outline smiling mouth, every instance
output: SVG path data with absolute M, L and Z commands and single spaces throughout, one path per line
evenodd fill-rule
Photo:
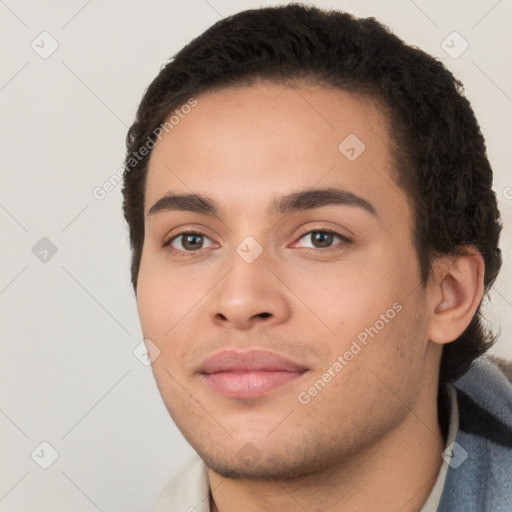
M 301 377 L 305 371 L 299 372 L 272 370 L 267 371 L 257 370 L 248 370 L 244 371 L 226 371 L 203 375 L 204 380 L 211 389 L 225 396 L 235 398 L 249 398 L 261 396 L 275 389 Z
M 277 388 L 296 380 L 309 370 L 303 365 L 296 363 L 285 357 L 268 351 L 254 349 L 249 351 L 225 350 L 210 357 L 200 366 L 199 372 L 207 386 L 219 394 L 232 398 L 250 398 L 262 396 Z

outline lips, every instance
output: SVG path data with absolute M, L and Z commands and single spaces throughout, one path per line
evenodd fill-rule
M 308 369 L 308 368 L 289 359 L 269 351 L 259 350 L 240 351 L 234 350 L 225 350 L 206 359 L 200 366 L 198 370 L 207 385 L 214 391 L 228 397 L 237 398 L 250 398 L 260 396 L 301 377 Z

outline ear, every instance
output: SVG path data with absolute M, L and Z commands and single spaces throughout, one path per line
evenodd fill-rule
M 437 257 L 433 264 L 433 272 L 427 285 L 427 293 L 429 308 L 429 339 L 433 342 L 441 345 L 456 340 L 466 329 L 473 317 L 483 297 L 485 264 L 481 253 L 473 246 L 466 246 L 462 249 L 466 252 L 461 255 L 448 255 Z

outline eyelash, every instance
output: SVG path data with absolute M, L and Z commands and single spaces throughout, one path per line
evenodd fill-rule
M 324 233 L 331 234 L 337 237 L 341 240 L 337 247 L 333 246 L 325 248 L 315 248 L 307 247 L 303 248 L 309 251 L 326 253 L 324 252 L 330 252 L 334 250 L 339 250 L 352 244 L 352 240 L 345 236 L 331 229 L 319 227 L 308 231 L 299 236 L 297 240 L 298 241 L 308 235 L 315 233 Z M 170 252 L 177 253 L 181 256 L 187 257 L 188 256 L 193 256 L 201 253 L 204 248 L 189 251 L 185 250 L 177 249 L 170 247 L 173 241 L 181 236 L 190 235 L 198 235 L 206 238 L 210 238 L 208 236 L 198 231 L 184 231 L 175 235 L 163 244 L 163 248 L 168 248 Z

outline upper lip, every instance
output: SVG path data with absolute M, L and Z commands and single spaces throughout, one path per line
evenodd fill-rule
M 198 373 L 209 374 L 230 371 L 279 371 L 302 372 L 308 370 L 308 368 L 285 357 L 269 351 L 256 349 L 244 351 L 240 351 L 233 349 L 229 349 L 220 351 L 205 359 L 200 365 L 198 369 Z

